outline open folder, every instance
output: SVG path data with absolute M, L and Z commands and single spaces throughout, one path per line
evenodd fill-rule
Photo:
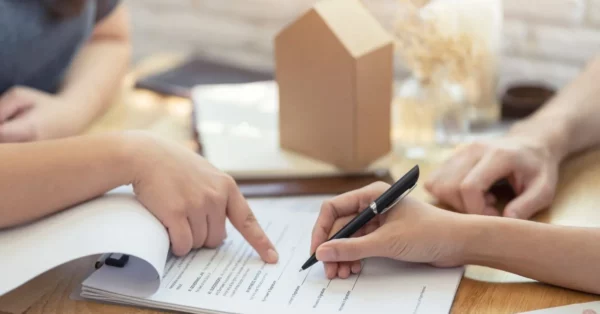
M 310 234 L 321 204 L 328 196 L 312 196 L 250 199 L 249 203 L 260 223 L 276 247 L 280 257 L 278 264 L 265 264 L 234 228 L 227 223 L 228 237 L 219 248 L 194 250 L 185 257 L 175 257 L 169 253 L 169 237 L 163 225 L 137 201 L 129 187 L 122 187 L 103 196 L 28 225 L 0 232 L 0 264 L 2 271 L 0 283 L 0 296 L 42 273 L 63 263 L 86 256 L 103 253 L 127 254 L 131 257 L 123 267 L 104 265 L 83 281 L 81 296 L 89 300 L 194 313 L 318 313 L 322 312 L 363 313 L 377 309 L 378 313 L 448 313 L 464 269 L 460 268 L 441 269 L 419 264 L 408 264 L 385 259 L 374 258 L 363 260 L 363 271 L 346 279 L 327 280 L 320 262 L 304 272 L 297 271 L 309 255 Z

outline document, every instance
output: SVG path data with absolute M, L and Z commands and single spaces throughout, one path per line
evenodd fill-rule
M 425 265 L 409 264 L 386 259 L 374 258 L 363 261 L 363 271 L 346 279 L 326 279 L 322 263 L 317 264 L 305 271 L 299 272 L 301 266 L 309 256 L 310 235 L 321 204 L 326 197 L 290 198 L 250 200 L 250 204 L 259 221 L 276 247 L 280 256 L 278 264 L 265 264 L 231 224 L 227 226 L 228 237 L 222 245 L 215 249 L 202 249 L 193 251 L 185 257 L 168 256 L 163 268 L 154 269 L 139 259 L 133 259 L 125 268 L 103 267 L 83 282 L 83 297 L 105 301 L 162 308 L 187 312 L 252 313 L 333 313 L 364 313 L 376 306 L 378 313 L 448 313 L 462 275 L 462 268 L 440 269 Z M 159 287 L 154 291 L 148 287 Z
M 91 273 L 81 284 L 81 297 L 88 300 L 195 313 L 364 313 L 377 308 L 378 314 L 393 313 L 449 313 L 463 268 L 435 268 L 427 265 L 404 263 L 387 259 L 373 258 L 363 260 L 363 271 L 346 279 L 327 280 L 321 262 L 302 272 L 298 271 L 309 256 L 311 232 L 322 202 L 332 196 L 312 196 L 250 199 L 249 203 L 259 222 L 276 247 L 280 257 L 277 264 L 265 264 L 231 224 L 227 221 L 228 238 L 218 248 L 194 250 L 182 258 L 170 254 L 168 233 L 160 222 L 137 201 L 130 186 L 124 186 L 88 202 L 83 203 L 41 220 L 0 232 L 0 296 L 24 284 L 34 277 L 62 264 L 87 256 L 108 253 L 126 254 L 130 256 L 128 263 L 122 268 L 105 265 Z

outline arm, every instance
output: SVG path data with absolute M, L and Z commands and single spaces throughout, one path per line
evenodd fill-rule
M 600 229 L 552 225 L 528 221 L 480 216 L 469 216 L 465 217 L 470 235 L 465 243 L 465 263 L 485 266 L 500 269 L 543 282 L 576 290 L 600 294 Z
M 127 11 L 122 3 L 108 16 L 97 25 L 89 41 L 79 52 L 71 66 L 58 96 L 65 100 L 60 104 L 64 107 L 57 112 L 61 117 L 58 121 L 69 121 L 69 123 L 62 123 L 53 125 L 51 130 L 46 131 L 56 137 L 81 133 L 90 123 L 107 109 L 111 99 L 120 86 L 122 78 L 126 72 L 128 65 L 131 51 L 127 15 Z
M 0 229 L 30 221 L 58 211 L 64 208 L 100 195 L 115 187 L 129 183 L 132 178 L 130 158 L 130 150 L 119 135 L 106 135 L 22 144 L 0 144 L 0 200 Z
M 600 96 L 600 88 L 596 87 L 600 79 L 600 57 L 588 65 L 581 75 L 533 115 L 513 126 L 506 136 L 494 140 L 472 143 L 459 150 L 450 158 L 430 175 L 425 185 L 426 189 L 442 203 L 449 205 L 455 210 L 469 214 L 503 215 L 508 217 L 527 219 L 550 205 L 553 201 L 559 174 L 559 165 L 568 155 L 596 146 L 600 143 L 600 107 L 598 103 Z M 488 192 L 493 185 L 503 179 L 507 179 L 517 196 L 506 205 L 502 213 L 495 208 L 495 197 Z
M 234 180 L 216 169 L 196 153 L 163 139 L 136 132 L 122 134 L 107 134 L 92 136 L 83 136 L 21 144 L 0 144 L 0 229 L 29 222 L 98 196 L 118 186 L 131 183 L 137 198 L 168 230 L 173 253 L 180 256 L 187 254 L 193 248 L 220 246 L 226 235 L 225 222 L 227 217 L 265 262 L 277 262 L 278 256 L 274 247 L 255 218 Z
M 441 209 L 408 196 L 371 226 L 366 226 L 356 237 L 325 242 L 331 236 L 368 204 L 384 192 L 390 185 L 382 183 L 375 183 L 361 189 L 342 194 L 323 204 L 312 234 L 311 252 L 316 251 L 317 260 L 325 262 L 326 276 L 347 278 L 351 272 L 358 273 L 361 267 L 359 260 L 369 257 L 378 256 L 409 262 L 430 263 L 435 266 L 448 267 L 463 265 L 480 265 L 503 270 L 546 283 L 586 292 L 600 294 L 600 228 L 589 228 L 551 225 L 523 220 L 484 216 L 459 214 Z
M 597 84 L 600 80 L 600 56 L 592 60 L 578 77 L 563 89 L 541 109 L 529 118 L 515 125 L 510 133 L 515 135 L 524 134 L 532 134 L 546 144 L 555 155 L 561 160 L 571 154 L 596 146 L 600 144 L 600 89 Z

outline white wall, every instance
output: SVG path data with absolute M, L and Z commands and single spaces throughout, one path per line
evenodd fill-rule
M 272 70 L 272 38 L 279 30 L 312 5 L 317 0 L 126 0 L 132 16 L 135 55 L 136 59 L 158 52 L 194 52 L 223 61 L 255 69 Z M 502 0 L 504 8 L 504 46 L 501 70 L 502 80 L 509 81 L 515 78 L 526 78 L 545 81 L 557 87 L 564 85 L 578 73 L 588 58 L 600 51 L 600 0 Z M 398 0 L 363 0 L 381 22 L 388 27 L 393 19 Z

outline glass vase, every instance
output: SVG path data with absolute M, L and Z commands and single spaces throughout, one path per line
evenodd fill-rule
M 426 81 L 412 77 L 400 83 L 394 98 L 393 137 L 396 145 L 404 156 L 411 159 L 436 160 L 443 157 L 439 153 L 453 148 L 458 144 L 462 143 L 467 135 L 469 127 L 469 106 L 463 85 L 447 81 Z

